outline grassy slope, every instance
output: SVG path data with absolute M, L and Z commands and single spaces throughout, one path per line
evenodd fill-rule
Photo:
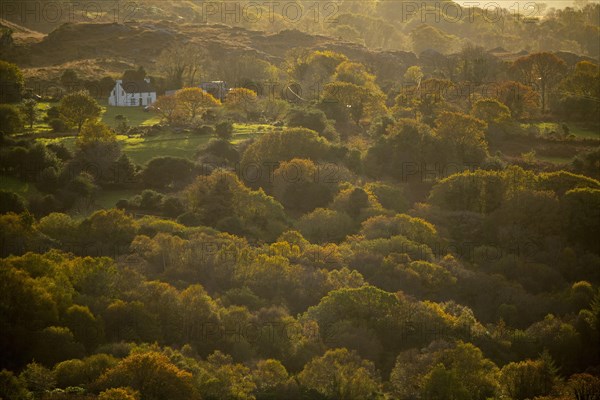
M 166 132 L 159 135 L 144 138 L 132 136 L 119 135 L 118 138 L 122 145 L 122 149 L 136 164 L 143 165 L 153 158 L 160 156 L 170 156 L 194 159 L 198 147 L 206 144 L 213 136 Z M 121 114 L 128 118 L 130 126 L 148 126 L 160 122 L 154 113 L 144 112 L 142 108 L 112 107 L 105 105 L 102 116 L 102 121 L 111 126 L 116 127 L 115 116 Z M 89 212 L 96 208 L 112 208 L 118 200 L 130 198 L 138 192 L 135 190 L 125 189 L 127 190 L 102 190 L 97 194 L 93 205 L 87 205 L 85 211 Z M 32 183 L 23 182 L 15 178 L 0 176 L 0 189 L 10 190 L 20 194 L 25 197 L 39 193 Z M 256 124 L 234 124 L 234 133 L 233 142 L 238 143 L 243 140 L 251 138 L 272 128 L 268 125 Z M 53 138 L 41 137 L 37 140 L 45 144 L 54 143 L 62 143 L 72 151 L 75 147 L 76 136 L 72 135 Z M 45 122 L 38 121 L 33 127 L 36 134 L 47 136 L 53 133 L 50 128 Z M 40 103 L 38 107 L 42 115 L 45 115 L 45 110 L 56 104 Z

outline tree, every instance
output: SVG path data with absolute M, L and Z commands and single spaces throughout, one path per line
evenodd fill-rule
M 171 95 L 169 96 L 164 95 L 157 98 L 156 102 L 152 104 L 153 109 L 161 116 L 161 119 L 165 121 L 169 124 L 171 124 L 176 121 L 178 116 L 181 111 L 178 106 L 179 104 L 176 96 Z
M 410 32 L 410 36 L 413 46 L 413 50 L 416 54 L 420 54 L 424 51 L 430 49 L 446 54 L 451 53 L 455 43 L 457 43 L 457 39 L 455 36 L 449 35 L 442 31 L 430 25 L 425 24 L 421 24 Z
M 287 53 L 286 61 L 288 74 L 299 83 L 299 87 L 305 89 L 299 93 L 295 93 L 305 98 L 315 99 L 320 96 L 323 86 L 330 82 L 338 65 L 343 62 L 348 60 L 347 56 L 331 51 L 311 51 L 308 49 L 293 49 Z
M 109 304 L 102 316 L 104 320 L 106 328 L 106 337 L 108 341 L 128 341 L 151 342 L 160 340 L 160 330 L 157 321 L 157 317 L 153 314 L 139 301 L 125 302 L 121 300 L 116 300 Z
M 122 388 L 111 388 L 100 393 L 97 400 L 139 400 L 139 393 L 134 391 L 130 389 Z
M 580 374 L 575 374 L 570 377 L 568 381 L 567 386 L 575 397 L 576 400 L 598 400 L 600 397 L 600 378 L 586 373 L 582 373 Z
M 64 361 L 59 363 L 54 366 L 53 371 L 56 381 L 58 387 L 62 388 L 66 388 L 70 386 L 78 386 L 89 387 L 107 370 L 115 366 L 119 362 L 115 357 L 105 354 L 96 354 L 82 359 L 73 359 Z
M 43 364 L 50 367 L 61 361 L 68 359 L 75 359 L 84 356 L 85 350 L 82 344 L 76 342 L 73 334 L 68 328 L 53 326 L 45 327 L 42 331 L 36 333 L 31 350 L 32 358 L 39 361 Z
M 29 128 L 33 130 L 33 125 L 36 121 L 39 113 L 37 106 L 37 102 L 32 99 L 28 99 L 23 102 L 21 106 L 21 110 L 26 122 L 29 123 Z
M 192 374 L 173 365 L 165 355 L 153 352 L 135 353 L 125 358 L 117 365 L 106 372 L 98 381 L 96 385 L 99 389 L 103 389 L 128 387 L 139 392 L 142 399 L 147 400 L 167 400 L 176 398 L 193 400 L 199 398 L 192 381 Z
M 479 164 L 487 157 L 488 147 L 485 138 L 486 123 L 478 119 L 465 114 L 452 112 L 443 112 L 436 120 L 436 130 L 442 141 L 453 154 L 456 161 L 463 163 Z
M 286 119 L 286 125 L 289 127 L 302 127 L 316 131 L 320 134 L 324 131 L 328 124 L 327 118 L 324 112 L 318 109 L 312 108 L 308 108 L 294 107 L 287 112 Z
M 215 129 L 215 133 L 219 139 L 226 141 L 230 141 L 232 139 L 234 131 L 234 126 L 232 122 L 230 121 L 223 121 L 216 124 Z
M 527 360 L 519 362 L 512 362 L 504 366 L 500 373 L 500 380 L 503 392 L 515 400 L 524 400 L 533 398 L 537 396 L 548 395 L 553 386 L 556 378 L 547 367 L 542 360 Z
M 4 190 L 0 190 L 0 214 L 3 214 L 11 212 L 18 214 L 23 212 L 27 209 L 25 199 L 18 194 L 13 192 Z
M 120 159 L 121 153 L 120 147 L 115 132 L 105 124 L 99 121 L 93 120 L 87 120 L 82 126 L 76 141 L 77 151 L 73 159 L 69 161 L 68 166 L 72 175 L 80 171 L 91 176 L 96 183 L 114 183 L 123 184 L 126 179 L 132 177 L 123 175 L 131 171 L 127 169 L 127 163 Z M 126 167 L 121 170 L 116 169 Z
M 0 398 L 6 399 L 17 400 L 27 400 L 31 399 L 31 393 L 27 390 L 22 382 L 10 371 L 4 369 L 0 371 Z
M 485 400 L 493 397 L 496 393 L 498 385 L 497 377 L 498 369 L 494 363 L 484 357 L 482 351 L 471 343 L 459 342 L 455 348 L 444 351 L 439 359 L 443 364 L 454 376 L 459 378 L 460 384 L 458 390 L 464 394 L 463 398 L 469 400 Z M 444 398 L 452 398 L 450 395 Z
M 3 355 L 2 366 L 7 366 L 21 365 L 27 356 L 30 345 L 24 336 L 24 332 L 30 334 L 35 331 L 42 329 L 57 320 L 57 305 L 52 297 L 44 287 L 25 272 L 16 268 L 3 266 L 0 270 L 0 289 L 3 294 L 1 306 L 0 324 L 5 327 L 0 342 L 0 348 Z M 3 230 L 6 230 L 6 226 L 2 226 Z
M 372 119 L 376 116 L 387 111 L 384 101 L 384 97 L 380 90 L 359 86 L 352 83 L 339 81 L 326 84 L 323 91 L 323 96 L 321 101 L 323 105 L 334 105 L 338 111 L 332 117 L 342 123 L 342 119 L 346 114 L 349 115 L 355 124 L 359 125 L 360 121 L 365 117 Z
M 446 156 L 440 150 L 440 138 L 429 126 L 411 119 L 400 119 L 395 123 L 388 127 L 387 134 L 378 138 L 376 142 L 367 150 L 364 160 L 365 169 L 368 175 L 375 178 L 390 176 L 402 181 L 425 180 L 429 178 L 423 168 L 432 169 L 435 164 L 443 164 Z
M 216 169 L 210 176 L 199 176 L 185 191 L 188 201 L 188 208 L 196 217 L 199 223 L 204 222 L 226 231 L 239 234 L 240 230 L 252 237 L 276 237 L 288 226 L 282 206 L 271 197 L 266 195 L 262 189 L 253 191 L 246 187 L 234 173 Z
M 24 77 L 17 65 L 4 61 L 0 61 L 0 103 L 17 103 L 21 100 L 21 96 L 24 86 Z M 1 127 L 4 124 L 0 124 Z
M 344 213 L 324 208 L 318 208 L 310 213 L 302 216 L 297 222 L 296 226 L 303 236 L 314 243 L 340 242 L 354 230 L 354 224 L 350 216 Z
M 403 76 L 404 80 L 413 84 L 417 86 L 418 87 L 420 87 L 424 74 L 419 66 L 410 66 L 406 71 Z
M 206 110 L 213 107 L 216 107 L 221 103 L 210 94 L 205 92 L 199 88 L 192 88 L 190 87 L 177 91 L 176 98 L 179 105 L 185 113 L 189 120 L 193 121 L 197 116 L 202 117 Z
M 559 82 L 566 70 L 566 65 L 564 61 L 553 53 L 543 52 L 541 53 L 535 53 L 528 56 L 517 59 L 511 67 L 512 72 L 519 77 L 523 83 L 534 85 L 539 85 L 541 95 L 542 107 L 542 112 L 546 112 L 547 96 L 547 90 Z
M 207 354 L 214 344 L 207 341 L 202 329 L 198 330 L 199 327 L 207 326 L 205 324 L 217 324 L 219 320 L 217 312 L 217 305 L 201 285 L 191 285 L 180 293 L 182 323 L 181 330 L 184 341 L 193 345 L 200 354 Z
M 274 391 L 280 386 L 286 383 L 288 377 L 288 373 L 286 369 L 279 360 L 271 359 L 257 361 L 256 369 L 252 373 L 254 382 L 255 382 L 257 389 L 260 393 L 268 393 Z
M 377 393 L 380 389 L 380 378 L 372 362 L 361 359 L 356 353 L 344 348 L 340 348 L 327 351 L 323 356 L 315 358 L 306 364 L 298 376 L 299 383 L 304 386 L 326 397 L 347 400 L 365 400 L 377 398 Z
M 77 72 L 70 68 L 65 70 L 61 76 L 60 80 L 63 87 L 67 89 L 68 91 L 72 91 L 75 86 L 76 86 L 78 82 L 78 79 Z
M 274 172 L 273 179 L 273 193 L 276 199 L 280 201 L 284 207 L 290 210 L 304 213 L 326 205 L 331 200 L 333 191 L 336 187 L 338 182 L 327 182 L 319 173 L 318 168 L 312 161 L 304 159 L 294 159 L 288 162 L 282 162 Z
M 208 58 L 206 52 L 201 48 L 196 45 L 191 44 L 180 44 L 168 47 L 162 51 L 157 61 L 157 65 L 166 75 L 167 82 L 171 88 L 178 89 L 183 87 L 186 83 L 191 87 L 196 85 L 196 79 L 198 74 Z
M 67 309 L 64 319 L 65 324 L 73 334 L 76 340 L 84 345 L 88 351 L 95 349 L 98 345 L 102 343 L 104 333 L 101 324 L 87 306 L 73 305 Z
M 271 180 L 269 167 L 275 169 L 280 161 L 286 161 L 296 158 L 308 159 L 317 162 L 325 158 L 329 147 L 328 143 L 324 138 L 320 137 L 317 132 L 304 128 L 290 128 L 283 131 L 270 131 L 262 135 L 253 142 L 246 150 L 243 155 L 241 162 L 243 171 L 247 171 L 244 175 L 245 180 L 266 185 Z
M 224 106 L 226 110 L 237 112 L 241 112 L 245 118 L 255 118 L 258 111 L 258 100 L 257 93 L 253 90 L 245 88 L 233 88 L 228 91 Z
M 194 177 L 194 173 L 195 167 L 193 162 L 183 158 L 166 156 L 164 157 L 156 157 L 150 160 L 142 172 L 141 177 L 144 187 L 159 190 L 174 190 L 184 187 L 190 183 Z
M 51 390 L 56 386 L 56 382 L 51 370 L 46 368 L 40 364 L 33 362 L 28 364 L 18 377 L 23 383 L 24 381 L 26 387 L 34 394 L 34 398 L 40 398 L 47 391 Z
M 377 92 L 379 89 L 375 82 L 375 76 L 369 73 L 364 65 L 359 63 L 348 61 L 342 61 L 336 68 L 335 74 L 333 78 L 335 81 L 351 83 Z
M 576 64 L 575 68 L 560 84 L 557 89 L 561 91 L 563 95 L 557 105 L 556 109 L 559 114 L 565 118 L 572 119 L 577 119 L 585 121 L 594 121 L 593 115 L 597 114 L 600 110 L 600 70 L 597 64 L 594 64 L 588 61 L 582 61 Z
M 600 168 L 597 167 L 600 166 L 600 146 L 594 149 L 578 154 L 571 162 L 572 167 L 575 173 L 582 174 L 589 176 L 595 179 L 600 179 Z
M 330 207 L 336 210 L 344 212 L 346 213 L 355 220 L 362 220 L 367 215 L 379 206 L 374 200 L 366 191 L 359 187 L 350 187 L 341 190 L 335 197 Z
M 533 116 L 539 107 L 539 97 L 531 86 L 528 86 L 518 82 L 512 81 L 505 81 L 499 84 L 495 97 L 509 108 L 513 116 L 518 119 L 521 118 L 525 118 Z
M 459 400 L 466 400 L 471 398 L 467 388 L 461 383 L 464 381 L 464 377 L 458 375 L 458 371 L 450 369 L 449 370 L 441 363 L 435 366 L 424 378 L 422 393 L 424 398 L 434 400 L 444 400 L 448 399 Z
M 493 99 L 480 99 L 473 105 L 472 112 L 473 116 L 488 123 L 500 123 L 505 122 L 511 119 L 511 113 L 508 107 L 497 100 Z
M 109 126 L 101 122 L 92 120 L 86 120 L 80 128 L 80 132 L 77 138 L 77 142 L 76 143 L 79 149 L 84 150 L 91 147 L 101 145 L 112 145 L 116 144 L 117 140 L 116 134 L 111 129 Z
M 60 101 L 59 110 L 64 119 L 71 124 L 77 126 L 79 132 L 80 132 L 84 123 L 88 120 L 97 118 L 100 116 L 101 108 L 96 101 L 91 97 L 87 91 L 81 91 L 68 94 Z
M 121 78 L 124 81 L 129 81 L 138 82 L 142 81 L 146 78 L 147 74 L 146 71 L 143 66 L 140 66 L 136 69 L 131 69 L 125 70 Z
M 488 52 L 483 47 L 474 45 L 469 42 L 462 49 L 459 56 L 461 64 L 460 67 L 462 75 L 462 79 L 465 81 L 472 82 L 479 84 L 483 83 L 495 78 L 499 71 L 500 60 Z
M 365 189 L 368 193 L 372 193 L 377 199 L 381 206 L 387 209 L 402 213 L 407 211 L 409 207 L 409 202 L 407 198 L 407 194 L 403 186 L 377 181 L 368 183 L 365 187 Z
M 104 251 L 110 251 L 113 256 L 115 251 L 121 251 L 127 248 L 135 236 L 136 230 L 136 224 L 134 219 L 121 210 L 113 209 L 107 210 L 100 210 L 93 213 L 83 224 L 89 239 L 101 246 L 107 246 Z
M 600 233 L 599 227 L 596 221 L 598 220 L 600 211 L 600 190 L 587 188 L 576 188 L 566 192 L 561 202 L 561 207 L 563 211 L 565 220 L 565 226 L 569 238 L 575 242 L 580 243 L 592 250 L 598 251 L 596 238 Z
M 0 132 L 7 134 L 12 134 L 20 131 L 23 126 L 23 122 L 21 116 L 17 107 L 10 104 L 0 104 Z

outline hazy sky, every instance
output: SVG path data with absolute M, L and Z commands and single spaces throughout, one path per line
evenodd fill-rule
M 568 6 L 573 6 L 575 2 L 574 0 L 548 0 L 544 1 L 534 0 L 454 0 L 458 3 L 462 4 L 472 2 L 480 2 L 481 4 L 492 3 L 497 3 L 504 7 L 508 7 L 513 6 L 517 3 L 522 6 L 528 3 L 544 3 L 549 7 L 562 8 Z M 596 3 L 600 2 L 600 0 L 588 0 L 589 3 Z

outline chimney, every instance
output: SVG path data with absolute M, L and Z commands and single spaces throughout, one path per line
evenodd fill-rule
M 123 81 L 121 80 L 116 80 L 116 83 L 122 85 Z

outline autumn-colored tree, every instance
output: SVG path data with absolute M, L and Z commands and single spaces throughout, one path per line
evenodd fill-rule
M 175 94 L 177 102 L 186 115 L 189 121 L 193 121 L 197 116 L 202 118 L 207 109 L 216 107 L 220 105 L 220 102 L 211 95 L 199 88 L 190 88 L 192 87 L 179 90 Z
M 586 373 L 575 374 L 570 377 L 568 381 L 567 386 L 575 398 L 577 400 L 597 400 L 600 396 L 600 378 Z
M 493 99 L 480 99 L 473 105 L 472 112 L 473 116 L 488 123 L 500 123 L 505 122 L 511 119 L 511 113 L 508 107 L 497 100 Z
M 564 61 L 553 53 L 544 52 L 540 53 L 535 53 L 518 59 L 511 65 L 511 71 L 524 83 L 540 87 L 540 93 L 542 105 L 542 112 L 546 112 L 547 96 L 548 89 L 552 88 L 558 83 L 565 73 L 566 69 L 566 65 Z
M 96 145 L 114 145 L 117 141 L 116 134 L 105 124 L 99 121 L 87 120 L 82 126 L 76 143 L 79 148 L 82 149 Z
M 192 374 L 173 365 L 167 357 L 159 353 L 153 352 L 136 353 L 127 357 L 100 377 L 96 384 L 97 388 L 104 389 L 128 387 L 139 392 L 142 400 L 167 400 L 175 398 L 195 399 L 199 398 L 193 383 Z
M 348 400 L 377 399 L 377 393 L 380 389 L 380 378 L 372 362 L 362 359 L 355 353 L 344 348 L 340 348 L 327 351 L 323 356 L 314 359 L 306 364 L 302 372 L 298 375 L 298 379 L 302 385 L 326 397 Z
M 177 120 L 181 112 L 178 101 L 176 96 L 172 95 L 168 96 L 164 95 L 158 97 L 156 101 L 152 105 L 153 109 L 159 114 L 164 121 L 170 124 Z
M 519 119 L 533 116 L 539 108 L 539 96 L 530 85 L 528 86 L 516 81 L 504 81 L 499 84 L 493 96 L 508 107 L 515 118 Z
M 256 114 L 258 110 L 258 98 L 255 91 L 245 88 L 234 88 L 228 91 L 224 106 L 226 110 L 241 112 L 245 118 L 250 118 Z

